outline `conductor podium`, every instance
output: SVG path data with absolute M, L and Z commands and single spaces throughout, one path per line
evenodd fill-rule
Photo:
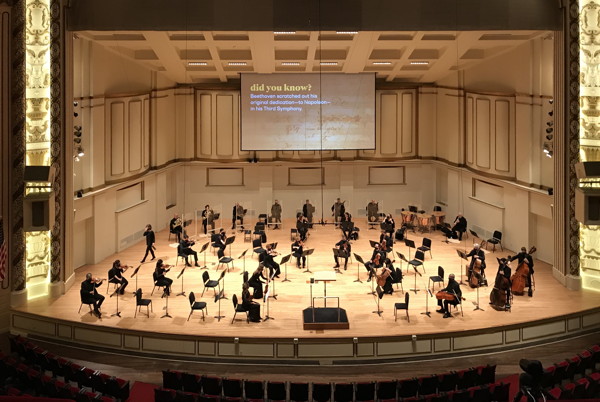
M 340 307 L 339 297 L 335 296 L 327 296 L 327 282 L 336 282 L 336 272 L 325 271 L 315 272 L 314 277 L 310 279 L 310 294 L 311 306 L 303 310 L 303 330 L 310 330 L 335 329 L 349 329 L 349 323 L 346 311 Z M 313 286 L 320 282 L 323 282 L 323 296 L 313 296 Z M 323 307 L 317 307 L 316 305 L 319 300 L 323 300 Z M 327 306 L 328 300 L 330 307 Z M 334 307 L 330 306 L 335 303 Z

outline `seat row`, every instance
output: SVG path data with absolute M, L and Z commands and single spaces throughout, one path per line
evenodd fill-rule
M 130 382 L 75 363 L 71 361 L 55 355 L 29 341 L 25 338 L 20 336 L 10 336 L 9 338 L 12 352 L 16 353 L 30 365 L 34 365 L 46 371 L 52 372 L 52 378 L 61 377 L 66 381 L 76 382 L 80 388 L 88 387 L 104 395 L 108 395 L 117 399 L 124 401 L 129 397 L 130 387 Z
M 551 399 L 560 400 L 566 400 L 589 399 L 596 400 L 600 399 L 600 372 L 595 372 L 590 375 L 560 386 L 555 387 L 547 391 L 547 393 Z
M 578 377 L 582 377 L 589 373 L 600 370 L 600 345 L 595 345 L 569 358 L 544 368 L 544 375 L 541 384 L 543 388 L 548 389 L 559 386 L 565 381 L 569 381 L 574 380 Z
M 391 400 L 443 393 L 449 393 L 474 387 L 487 386 L 495 382 L 495 365 L 489 365 L 417 378 L 373 382 L 341 383 L 266 382 L 208 376 L 178 371 L 167 370 L 163 371 L 163 388 L 174 391 L 165 391 L 161 398 L 166 401 L 181 400 L 187 398 L 175 393 L 179 391 L 213 397 L 240 398 L 244 397 L 248 400 L 262 400 L 266 398 L 270 400 L 308 400 L 309 393 L 312 393 L 312 399 L 318 401 L 334 400 L 339 401 L 350 401 Z

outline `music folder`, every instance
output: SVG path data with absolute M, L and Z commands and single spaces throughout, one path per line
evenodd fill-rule
M 141 264 L 137 266 L 134 271 L 130 277 L 131 278 L 133 278 L 138 272 L 141 266 Z

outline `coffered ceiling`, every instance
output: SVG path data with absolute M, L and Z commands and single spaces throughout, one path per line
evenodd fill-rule
M 335 72 L 352 73 L 375 72 L 379 81 L 391 82 L 433 83 L 447 75 L 451 70 L 468 68 L 533 40 L 553 38 L 549 31 L 418 31 L 404 32 L 382 31 L 346 32 L 323 31 L 285 32 L 278 33 L 266 31 L 196 31 L 192 32 L 146 31 L 80 31 L 73 34 L 78 38 L 86 38 L 128 58 L 164 74 L 178 83 L 220 83 L 237 81 L 241 72 L 269 73 L 280 72 Z

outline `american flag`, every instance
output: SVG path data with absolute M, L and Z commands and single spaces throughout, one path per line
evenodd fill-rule
M 6 276 L 7 262 L 7 247 L 6 242 L 4 237 L 3 222 L 2 218 L 0 218 L 0 281 L 4 281 Z

